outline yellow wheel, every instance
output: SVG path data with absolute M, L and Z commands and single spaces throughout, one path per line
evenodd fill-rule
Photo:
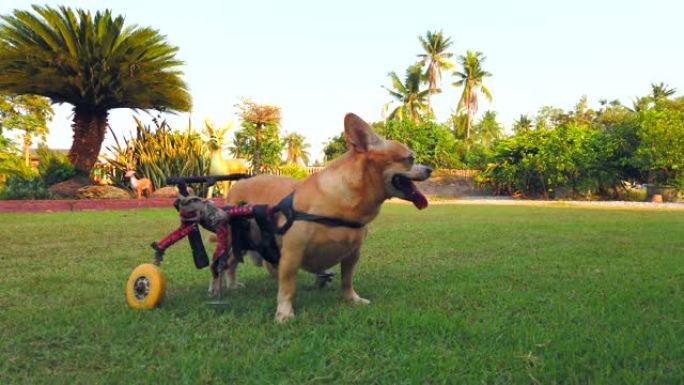
M 140 265 L 134 269 L 128 279 L 126 287 L 126 296 L 129 307 L 140 309 L 150 309 L 156 307 L 163 299 L 167 284 L 165 276 L 159 267 L 150 263 Z

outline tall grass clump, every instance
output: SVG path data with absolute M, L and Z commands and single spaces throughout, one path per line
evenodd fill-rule
M 135 170 L 139 177 L 145 177 L 151 180 L 155 189 L 165 186 L 166 177 L 177 176 L 208 175 L 209 163 L 199 133 L 193 131 L 190 125 L 185 131 L 174 131 L 164 120 L 160 123 L 154 122 L 154 127 L 142 123 L 138 118 L 134 118 L 136 126 L 135 136 L 124 141 L 123 145 L 114 134 L 115 145 L 108 148 L 112 155 L 106 161 L 111 167 L 111 179 L 114 184 L 123 186 L 127 184 L 124 177 L 127 170 Z M 205 186 L 197 186 L 195 191 L 200 192 Z

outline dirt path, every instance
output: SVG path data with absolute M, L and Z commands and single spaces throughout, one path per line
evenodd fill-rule
M 582 207 L 593 208 L 616 209 L 634 209 L 657 210 L 684 210 L 684 203 L 662 203 L 642 202 L 620 201 L 555 201 L 533 200 L 518 199 L 491 197 L 471 197 L 462 199 L 450 199 L 430 200 L 431 205 L 459 204 L 464 205 L 520 205 L 550 207 Z M 397 203 L 403 203 L 410 204 L 410 202 L 394 199 L 390 202 Z

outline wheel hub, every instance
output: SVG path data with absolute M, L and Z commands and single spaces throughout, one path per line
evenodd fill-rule
M 135 281 L 133 286 L 135 298 L 140 301 L 144 299 L 150 292 L 150 282 L 148 278 L 144 276 L 139 276 Z

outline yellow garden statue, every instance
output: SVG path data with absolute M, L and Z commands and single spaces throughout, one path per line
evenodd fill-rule
M 209 175 L 223 175 L 241 173 L 248 173 L 248 167 L 242 159 L 224 159 L 222 151 L 223 139 L 224 135 L 232 126 L 234 122 L 230 122 L 221 129 L 216 130 L 209 119 L 205 117 L 205 127 L 206 133 L 202 133 L 202 137 L 209 150 L 210 164 L 209 171 Z M 230 186 L 230 182 L 221 182 L 223 191 L 224 198 L 226 197 Z M 210 186 L 207 193 L 207 198 L 211 198 L 213 194 L 214 186 Z

